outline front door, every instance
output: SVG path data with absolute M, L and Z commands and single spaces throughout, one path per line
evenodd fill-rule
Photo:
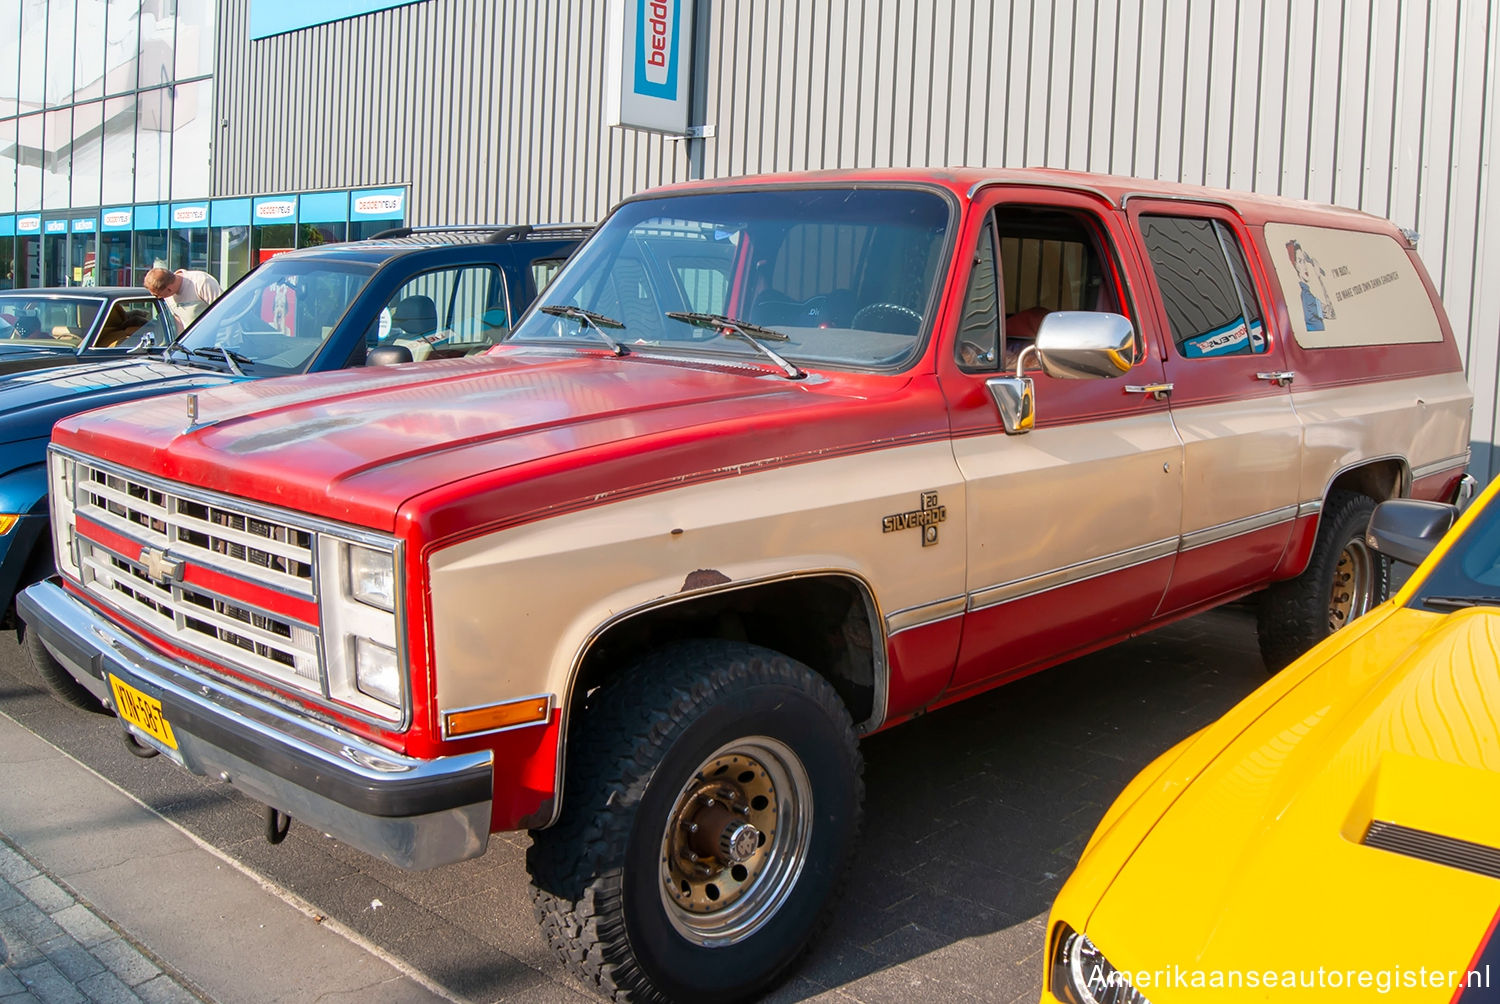
M 1265 309 L 1268 279 L 1245 249 L 1251 246 L 1242 224 L 1232 212 L 1215 206 L 1145 199 L 1130 201 L 1130 216 L 1143 242 L 1171 334 L 1167 348 L 1166 371 L 1173 417 L 1185 445 L 1181 551 L 1161 612 L 1166 615 L 1236 593 L 1264 581 L 1279 562 L 1297 514 L 1302 428 L 1291 402 L 1285 348 Z
M 1144 624 L 1155 611 L 1167 586 L 1177 546 L 1182 484 L 1181 448 L 1166 401 L 1140 389 L 1165 381 L 1155 317 L 1138 313 L 1140 264 L 1118 231 L 1118 218 L 1085 193 L 1007 188 L 994 190 L 973 242 L 968 298 L 951 351 L 939 353 L 939 374 L 952 416 L 955 455 L 966 482 L 969 553 L 964 633 L 950 695 L 1024 672 Z M 1034 369 L 1036 425 L 1030 433 L 1007 435 L 985 380 L 1015 370 L 1017 359 L 1048 312 L 1060 310 L 1108 311 L 1131 317 L 1143 346 L 1132 372 L 1118 378 L 1061 381 Z

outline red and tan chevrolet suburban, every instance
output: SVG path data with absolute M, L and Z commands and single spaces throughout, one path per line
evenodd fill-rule
M 69 417 L 55 429 L 49 473 L 59 578 L 28 589 L 20 606 L 38 647 L 120 717 L 133 741 L 360 848 L 399 865 L 424 869 L 484 853 L 490 832 L 527 828 L 536 913 L 562 959 L 599 990 L 633 1000 L 738 998 L 761 991 L 787 972 L 827 914 L 859 827 L 862 736 L 1173 619 L 1259 592 L 1261 647 L 1272 670 L 1385 596 L 1386 569 L 1361 536 L 1375 502 L 1396 496 L 1452 500 L 1465 489 L 1471 405 L 1453 335 L 1409 235 L 1368 214 L 1285 200 L 1063 171 L 858 171 L 717 181 L 655 191 L 623 202 L 499 348 L 474 359 L 243 384 Z

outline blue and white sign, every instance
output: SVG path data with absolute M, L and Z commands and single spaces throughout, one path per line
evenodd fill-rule
M 17 218 L 16 227 L 18 234 L 37 233 L 41 227 L 41 221 L 39 216 L 21 216 Z
M 297 213 L 297 196 L 286 196 L 284 197 L 258 198 L 254 201 L 254 219 L 257 224 L 289 223 L 294 221 Z
M 209 207 L 207 203 L 199 204 L 174 204 L 171 208 L 170 225 L 173 229 L 203 227 L 207 225 Z
M 95 218 L 91 217 L 89 218 L 73 219 L 71 228 L 73 233 L 81 233 L 94 232 L 97 228 L 97 222 Z
M 102 229 L 106 231 L 123 231 L 132 229 L 134 215 L 131 208 L 125 207 L 116 209 L 105 209 L 102 215 Z
M 688 125 L 692 38 L 692 0 L 613 0 L 610 9 L 607 74 L 609 123 L 683 136 Z
M 68 225 L 66 220 L 49 220 L 44 222 L 44 233 L 51 235 L 66 233 Z
M 356 191 L 351 193 L 350 212 L 350 220 L 404 220 L 405 208 L 405 188 L 390 188 Z

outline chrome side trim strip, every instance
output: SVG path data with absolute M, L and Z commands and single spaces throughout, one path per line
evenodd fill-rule
M 1027 597 L 1095 577 L 1129 568 L 1172 555 L 1178 550 L 1179 538 L 1173 537 L 1028 577 L 974 591 L 969 594 L 967 608 L 971 613 L 1003 603 Z
M 1180 551 L 1186 551 L 1216 543 L 1292 520 L 1297 516 L 1300 506 L 1287 506 L 1188 533 L 1183 536 Z
M 1412 469 L 1411 475 L 1414 480 L 1450 470 L 1456 467 L 1467 467 L 1470 460 L 1469 453 L 1454 456 L 1426 464 Z
M 932 602 L 895 611 L 888 615 L 886 619 L 888 637 L 909 629 L 923 626 L 962 615 L 966 609 L 967 595 L 956 595 Z
M 1320 499 L 1301 502 L 1297 507 L 1297 517 L 1300 518 L 1310 515 L 1314 515 L 1320 512 L 1323 506 L 1323 501 Z

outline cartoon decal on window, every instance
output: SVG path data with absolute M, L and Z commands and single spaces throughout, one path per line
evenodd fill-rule
M 1336 315 L 1323 278 L 1327 272 L 1301 246 L 1297 239 L 1286 242 L 1286 250 L 1297 274 L 1300 286 L 1301 302 L 1304 310 L 1306 331 L 1321 331 L 1325 329 L 1324 321 L 1335 319 Z M 1312 292 L 1311 285 L 1315 278 L 1322 293 L 1321 298 Z

